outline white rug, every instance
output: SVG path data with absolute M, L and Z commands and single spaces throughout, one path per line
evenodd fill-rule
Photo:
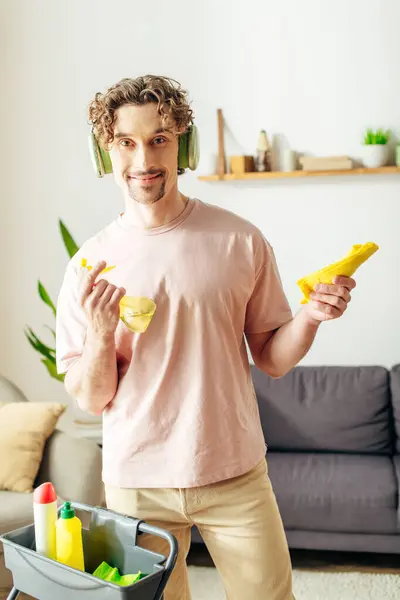
M 293 587 L 296 600 L 400 600 L 400 574 L 348 572 L 326 572 L 294 570 L 293 575 Z M 206 567 L 194 567 L 190 566 L 189 573 L 192 596 L 192 600 L 225 600 L 225 596 L 219 576 L 215 569 Z M 256 600 L 251 597 L 246 600 Z

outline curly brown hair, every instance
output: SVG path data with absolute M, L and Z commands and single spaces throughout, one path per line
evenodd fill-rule
M 130 78 L 125 78 L 113 85 L 104 93 L 98 92 L 89 107 L 89 121 L 93 128 L 94 133 L 99 142 L 104 146 L 112 143 L 114 138 L 114 126 L 116 119 L 116 111 L 122 106 L 127 104 L 142 105 L 152 102 L 157 104 L 158 111 L 164 121 L 168 121 L 172 118 L 178 132 L 184 132 L 193 121 L 194 116 L 188 100 L 188 94 L 176 80 L 162 76 L 146 75 L 134 79 Z

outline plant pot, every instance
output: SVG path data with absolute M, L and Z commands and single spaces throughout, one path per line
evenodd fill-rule
M 388 161 L 389 157 L 389 150 L 388 145 L 380 144 L 372 144 L 368 145 L 362 145 L 362 157 L 363 165 L 367 168 L 378 168 L 386 165 Z

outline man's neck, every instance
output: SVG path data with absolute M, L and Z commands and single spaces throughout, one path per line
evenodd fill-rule
M 177 190 L 173 194 L 169 194 L 156 202 L 148 205 L 139 203 L 130 198 L 125 199 L 126 208 L 125 211 L 125 217 L 130 224 L 143 229 L 150 229 L 166 225 L 178 217 L 184 211 L 189 199 Z

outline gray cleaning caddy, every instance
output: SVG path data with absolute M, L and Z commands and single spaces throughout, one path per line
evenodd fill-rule
M 12 572 L 14 586 L 6 600 L 15 600 L 21 591 L 39 600 L 162 600 L 163 592 L 176 562 L 178 547 L 175 537 L 166 531 L 130 517 L 102 508 L 71 502 L 72 508 L 89 516 L 89 522 L 86 526 L 84 514 L 82 518 L 83 526 L 82 533 L 86 572 L 82 572 L 35 553 L 35 537 L 33 524 L 7 534 L 1 535 L 0 539 L 4 546 L 5 566 Z M 123 587 L 99 579 L 91 574 L 104 560 L 124 574 L 143 572 L 146 576 L 130 586 Z M 168 542 L 170 555 L 166 556 L 138 547 L 138 537 L 142 533 L 162 538 Z

